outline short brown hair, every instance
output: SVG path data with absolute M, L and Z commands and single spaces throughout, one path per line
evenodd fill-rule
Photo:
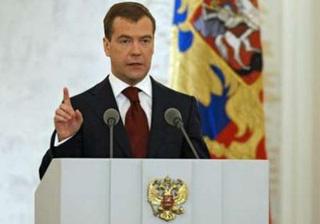
M 104 19 L 104 27 L 105 37 L 110 40 L 111 40 L 114 19 L 117 17 L 121 17 L 132 21 L 137 22 L 144 16 L 148 17 L 151 21 L 153 26 L 153 33 L 155 32 L 156 28 L 156 23 L 154 18 L 148 9 L 143 5 L 139 3 L 135 2 L 121 2 L 123 3 L 118 3 L 113 5 L 109 10 L 106 15 Z

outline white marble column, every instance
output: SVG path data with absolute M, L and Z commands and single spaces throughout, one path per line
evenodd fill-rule
M 315 111 L 319 110 L 318 87 L 315 85 L 319 69 L 319 60 L 316 59 L 317 55 L 315 37 L 317 15 L 313 13 L 316 0 L 283 0 L 282 59 L 282 136 L 281 159 L 281 224 L 315 224 L 320 222 L 316 220 L 315 211 L 313 208 L 319 198 L 315 198 L 317 190 L 314 185 L 317 181 L 315 178 L 320 166 L 312 163 L 316 163 L 315 152 L 317 151 L 315 143 Z
M 314 99 L 313 118 L 314 120 L 313 127 L 313 174 L 314 182 L 312 190 L 314 195 L 313 200 L 313 218 L 312 223 L 320 223 L 320 192 L 319 188 L 320 184 L 320 165 L 319 161 L 320 157 L 320 130 L 319 132 L 320 124 L 320 80 L 320 56 L 319 58 L 320 50 L 320 13 L 319 15 L 320 7 L 320 1 L 314 1 L 313 14 L 314 19 L 313 23 L 314 29 L 313 41 L 314 45 L 313 51 L 314 63 L 315 64 L 314 69 L 314 73 L 315 79 L 313 83 L 313 93 Z

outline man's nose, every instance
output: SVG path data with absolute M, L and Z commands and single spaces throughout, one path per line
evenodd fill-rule
M 134 55 L 140 55 L 142 51 L 141 50 L 141 46 L 139 42 L 140 41 L 134 41 L 131 48 L 131 54 Z

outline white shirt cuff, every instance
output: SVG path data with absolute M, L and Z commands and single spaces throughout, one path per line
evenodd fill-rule
M 56 135 L 54 146 L 56 147 L 64 143 L 73 137 L 75 135 L 72 136 L 67 138 L 61 141 L 59 141 L 57 136 Z

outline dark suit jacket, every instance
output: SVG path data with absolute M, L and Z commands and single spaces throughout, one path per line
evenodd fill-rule
M 209 153 L 202 139 L 201 132 L 199 115 L 195 98 L 175 91 L 164 86 L 151 78 L 152 82 L 152 111 L 151 126 L 149 138 L 149 146 L 146 158 L 194 158 L 192 151 L 186 142 L 180 130 L 166 123 L 164 116 L 165 110 L 171 107 L 177 108 L 181 113 L 185 128 L 200 157 L 203 158 L 209 158 Z M 64 143 L 55 148 L 53 144 L 55 136 L 55 131 L 52 136 L 50 148 L 44 156 L 39 170 L 40 178 L 42 178 L 48 166 L 53 158 L 109 158 L 109 129 L 103 120 L 103 114 L 107 108 L 114 108 L 118 110 L 116 102 L 109 81 L 108 77 L 92 88 L 79 95 L 72 97 L 71 101 L 74 108 L 78 109 L 82 112 L 84 119 L 82 126 L 76 135 Z M 127 134 L 121 119 L 114 129 L 114 158 L 131 158 L 131 150 Z

